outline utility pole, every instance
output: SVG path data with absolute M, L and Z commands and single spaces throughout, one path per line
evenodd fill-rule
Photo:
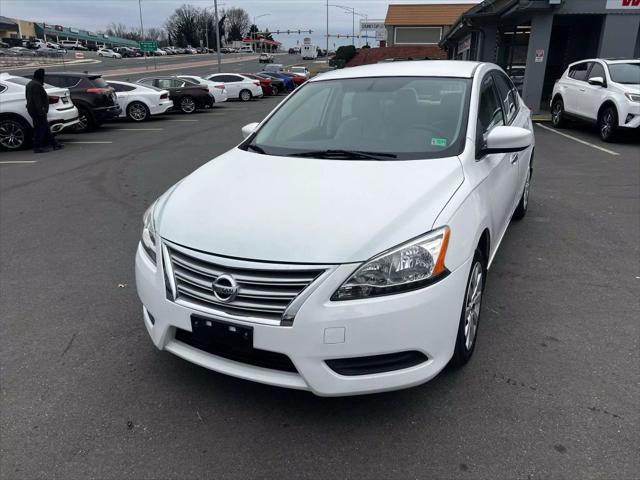
M 144 40 L 144 32 L 143 21 L 142 12 L 141 1 L 143 0 L 138 0 L 139 4 L 139 11 L 140 25 L 141 31 L 140 40 Z M 147 59 L 147 53 L 149 52 L 143 51 L 144 62 L 145 66 L 145 70 L 149 69 L 148 68 Z
M 329 46 L 329 0 L 326 0 L 326 53 L 328 58 Z
M 214 0 L 214 15 L 216 24 L 215 27 L 216 31 L 217 51 L 217 57 L 218 73 L 221 73 L 222 69 L 221 66 L 221 44 L 219 28 L 219 20 L 218 15 L 217 0 Z

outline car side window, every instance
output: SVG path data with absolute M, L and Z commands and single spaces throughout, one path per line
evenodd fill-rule
M 582 62 L 571 67 L 569 72 L 569 76 L 575 80 L 582 81 L 587 81 L 587 74 L 590 64 L 589 62 Z
M 492 76 L 488 75 L 482 83 L 478 109 L 478 115 L 476 131 L 476 141 L 478 150 L 483 148 L 485 143 L 487 135 L 494 127 L 504 125 L 503 111 L 500 104 L 500 100 L 498 99 Z
M 506 118 L 506 123 L 509 124 L 514 120 L 518 112 L 518 108 L 517 101 L 514 95 L 514 92 L 509 80 L 503 73 L 495 71 L 494 74 L 494 80 L 502 103 L 502 107 Z
M 109 83 L 108 84 L 109 86 L 114 89 L 115 92 L 120 92 L 124 91 L 123 88 L 123 86 L 119 84 Z
M 603 66 L 599 63 L 595 62 L 597 63 L 594 63 L 588 76 L 590 78 L 596 77 L 600 77 L 606 80 L 606 77 L 605 72 Z
M 147 85 L 154 86 L 154 80 L 152 79 L 142 79 L 140 83 Z
M 228 75 L 226 76 L 224 81 L 230 83 L 238 82 L 242 80 L 241 78 L 233 75 Z
M 175 86 L 174 80 L 170 79 L 156 79 L 154 82 L 154 86 L 164 89 L 173 88 L 175 88 L 176 84 Z
M 5 85 L 1 85 L 0 83 L 0 94 L 4 92 L 7 88 Z

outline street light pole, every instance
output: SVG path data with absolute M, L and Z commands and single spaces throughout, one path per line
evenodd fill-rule
M 143 21 L 142 12 L 141 1 L 143 0 L 138 0 L 139 4 L 139 8 L 140 26 L 141 30 L 140 39 L 141 41 L 144 40 L 144 32 Z M 149 69 L 148 68 L 147 61 L 147 53 L 149 52 L 143 51 L 144 62 L 145 66 L 145 70 Z
M 327 56 L 328 58 L 329 46 L 329 0 L 327 0 L 326 3 L 326 48 Z
M 214 0 L 214 15 L 216 24 L 215 27 L 216 31 L 217 51 L 217 57 L 218 73 L 221 73 L 222 69 L 221 68 L 221 44 L 219 28 L 218 10 L 217 5 L 217 0 Z

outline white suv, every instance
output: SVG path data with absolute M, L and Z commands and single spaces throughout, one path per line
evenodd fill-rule
M 569 118 L 583 119 L 592 122 L 597 122 L 600 135 L 603 141 L 614 141 L 617 131 L 621 128 L 639 129 L 640 125 L 640 60 L 622 60 L 590 59 L 571 64 L 554 86 L 551 104 L 552 122 L 555 128 L 562 128 Z

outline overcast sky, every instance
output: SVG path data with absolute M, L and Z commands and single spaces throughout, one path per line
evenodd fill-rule
M 103 30 L 111 22 L 122 23 L 133 26 L 139 24 L 138 0 L 0 0 L 0 15 L 9 17 L 92 30 Z M 248 11 L 251 18 L 266 14 L 270 15 L 255 20 L 260 29 L 267 28 L 271 30 L 310 29 L 314 31 L 312 35 L 315 44 L 325 45 L 326 19 L 326 0 L 218 0 L 219 8 L 241 7 Z M 144 26 L 162 26 L 165 20 L 176 8 L 185 3 L 201 7 L 213 6 L 213 0 L 142 0 Z M 329 0 L 329 4 L 337 4 L 355 8 L 357 12 L 367 15 L 369 19 L 384 19 L 389 3 L 477 3 L 472 0 L 442 0 L 434 2 L 430 0 Z M 352 29 L 352 14 L 335 7 L 329 7 L 330 34 L 350 34 Z M 273 37 L 287 46 L 295 45 L 298 40 L 302 43 L 302 36 L 294 35 L 281 35 Z M 330 48 L 351 42 L 341 39 L 331 38 Z M 355 16 L 357 32 L 360 17 Z

